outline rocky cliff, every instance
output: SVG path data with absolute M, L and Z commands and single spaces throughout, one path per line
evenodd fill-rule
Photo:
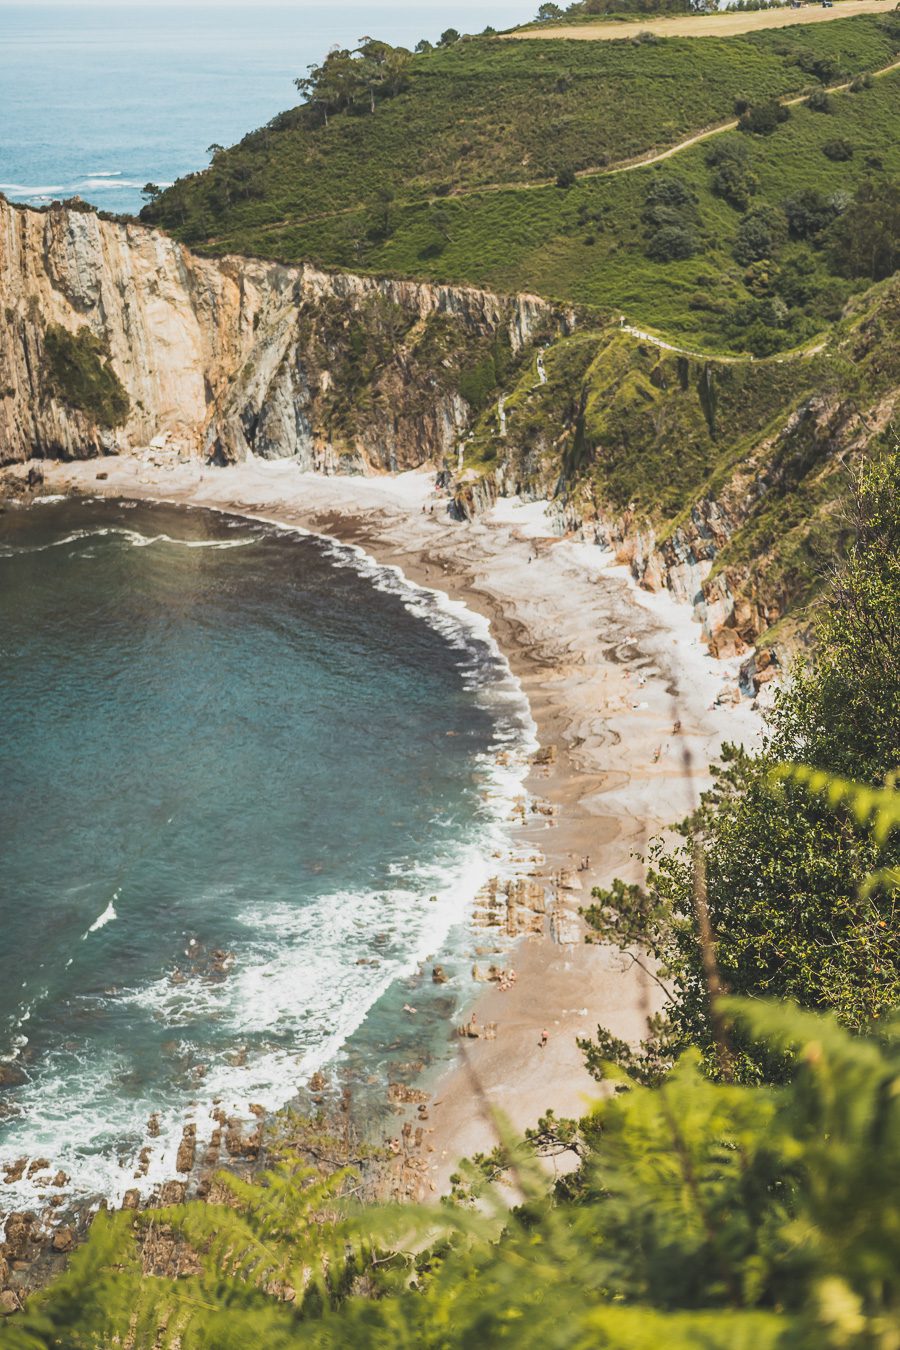
M 503 400 L 503 427 L 493 407 L 480 416 L 469 445 L 466 471 L 456 486 L 455 505 L 459 516 L 476 516 L 503 492 L 551 498 L 558 532 L 575 532 L 612 550 L 647 590 L 667 589 L 679 600 L 691 604 L 715 655 L 731 656 L 762 640 L 794 645 L 802 640 L 811 608 L 852 529 L 847 510 L 853 472 L 863 456 L 877 455 L 892 436 L 900 403 L 900 282 L 894 278 L 853 301 L 828 340 L 790 358 L 764 361 L 688 357 L 611 327 L 592 332 L 586 327 L 543 351 L 540 373 L 532 362 Z
M 170 238 L 141 226 L 105 220 L 76 202 L 37 211 L 15 208 L 0 197 L 0 464 L 38 457 L 84 457 L 166 438 L 223 463 L 258 456 L 297 456 L 306 467 L 401 469 L 454 456 L 457 442 L 478 409 L 537 333 L 555 330 L 560 317 L 536 296 L 505 299 L 479 290 L 374 279 L 242 259 L 201 260 Z M 95 395 L 103 382 L 114 387 L 112 401 Z M 59 334 L 68 347 L 58 356 Z

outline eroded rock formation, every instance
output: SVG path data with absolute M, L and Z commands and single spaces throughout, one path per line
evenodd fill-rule
M 0 464 L 40 457 L 78 458 L 150 443 L 160 435 L 221 462 L 241 461 L 249 452 L 267 457 L 298 456 L 302 466 L 351 470 L 404 469 L 455 455 L 456 443 L 491 384 L 492 363 L 514 362 L 535 334 L 555 327 L 554 309 L 536 296 L 505 299 L 480 290 L 363 277 L 236 258 L 202 260 L 174 240 L 142 226 L 111 221 L 76 205 L 56 205 L 43 212 L 15 208 L 0 197 Z M 100 342 L 105 360 L 127 393 L 130 409 L 121 425 L 111 429 L 87 407 L 63 398 L 48 373 L 47 332 L 57 327 L 76 335 L 85 327 Z

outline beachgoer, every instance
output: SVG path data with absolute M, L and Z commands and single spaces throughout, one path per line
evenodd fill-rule
M 549 1038 L 547 1030 L 543 1029 L 540 1035 L 540 1040 L 539 1042 L 540 1048 L 545 1048 L 548 1042 Z
M 517 974 L 513 968 L 510 968 L 507 972 L 507 980 L 510 985 L 514 985 L 517 980 Z
M 407 1003 L 403 1004 L 403 1011 L 409 1014 L 415 1014 L 417 1010 L 413 1007 Z

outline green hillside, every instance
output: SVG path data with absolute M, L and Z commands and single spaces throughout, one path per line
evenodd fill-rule
M 745 214 L 782 206 L 805 188 L 827 194 L 839 209 L 862 179 L 900 171 L 900 74 L 856 79 L 853 92 L 823 95 L 822 87 L 891 64 L 900 48 L 900 18 L 890 14 L 724 39 L 529 43 L 478 38 L 413 57 L 404 68 L 404 89 L 376 101 L 375 111 L 337 111 L 325 122 L 315 104 L 296 108 L 231 150 L 218 152 L 209 171 L 181 181 L 145 209 L 144 216 L 205 253 L 233 252 L 440 281 L 473 283 L 507 292 L 525 290 L 610 311 L 712 350 L 773 350 L 798 344 L 836 317 L 855 284 L 812 246 L 824 240 L 777 225 L 771 249 L 737 244 Z M 805 88 L 823 110 L 799 106 L 770 134 L 727 132 L 678 153 L 658 167 L 572 179 L 572 175 L 668 146 L 735 113 Z M 776 315 L 752 312 L 765 288 L 758 263 L 775 258 L 790 274 Z M 691 239 L 670 257 L 651 236 L 671 222 L 686 225 Z M 671 202 L 647 202 L 658 182 L 682 182 L 689 198 L 673 216 Z M 777 334 L 747 342 L 746 331 L 758 320 Z

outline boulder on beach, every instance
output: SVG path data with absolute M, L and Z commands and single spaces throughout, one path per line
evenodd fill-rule
M 76 1236 L 74 1230 L 69 1227 L 61 1227 L 54 1233 L 51 1246 L 55 1252 L 67 1252 L 71 1250 L 75 1244 Z
M 184 1128 L 182 1138 L 177 1152 L 176 1163 L 176 1171 L 183 1173 L 188 1173 L 193 1169 L 196 1152 L 196 1125 L 187 1123 Z

